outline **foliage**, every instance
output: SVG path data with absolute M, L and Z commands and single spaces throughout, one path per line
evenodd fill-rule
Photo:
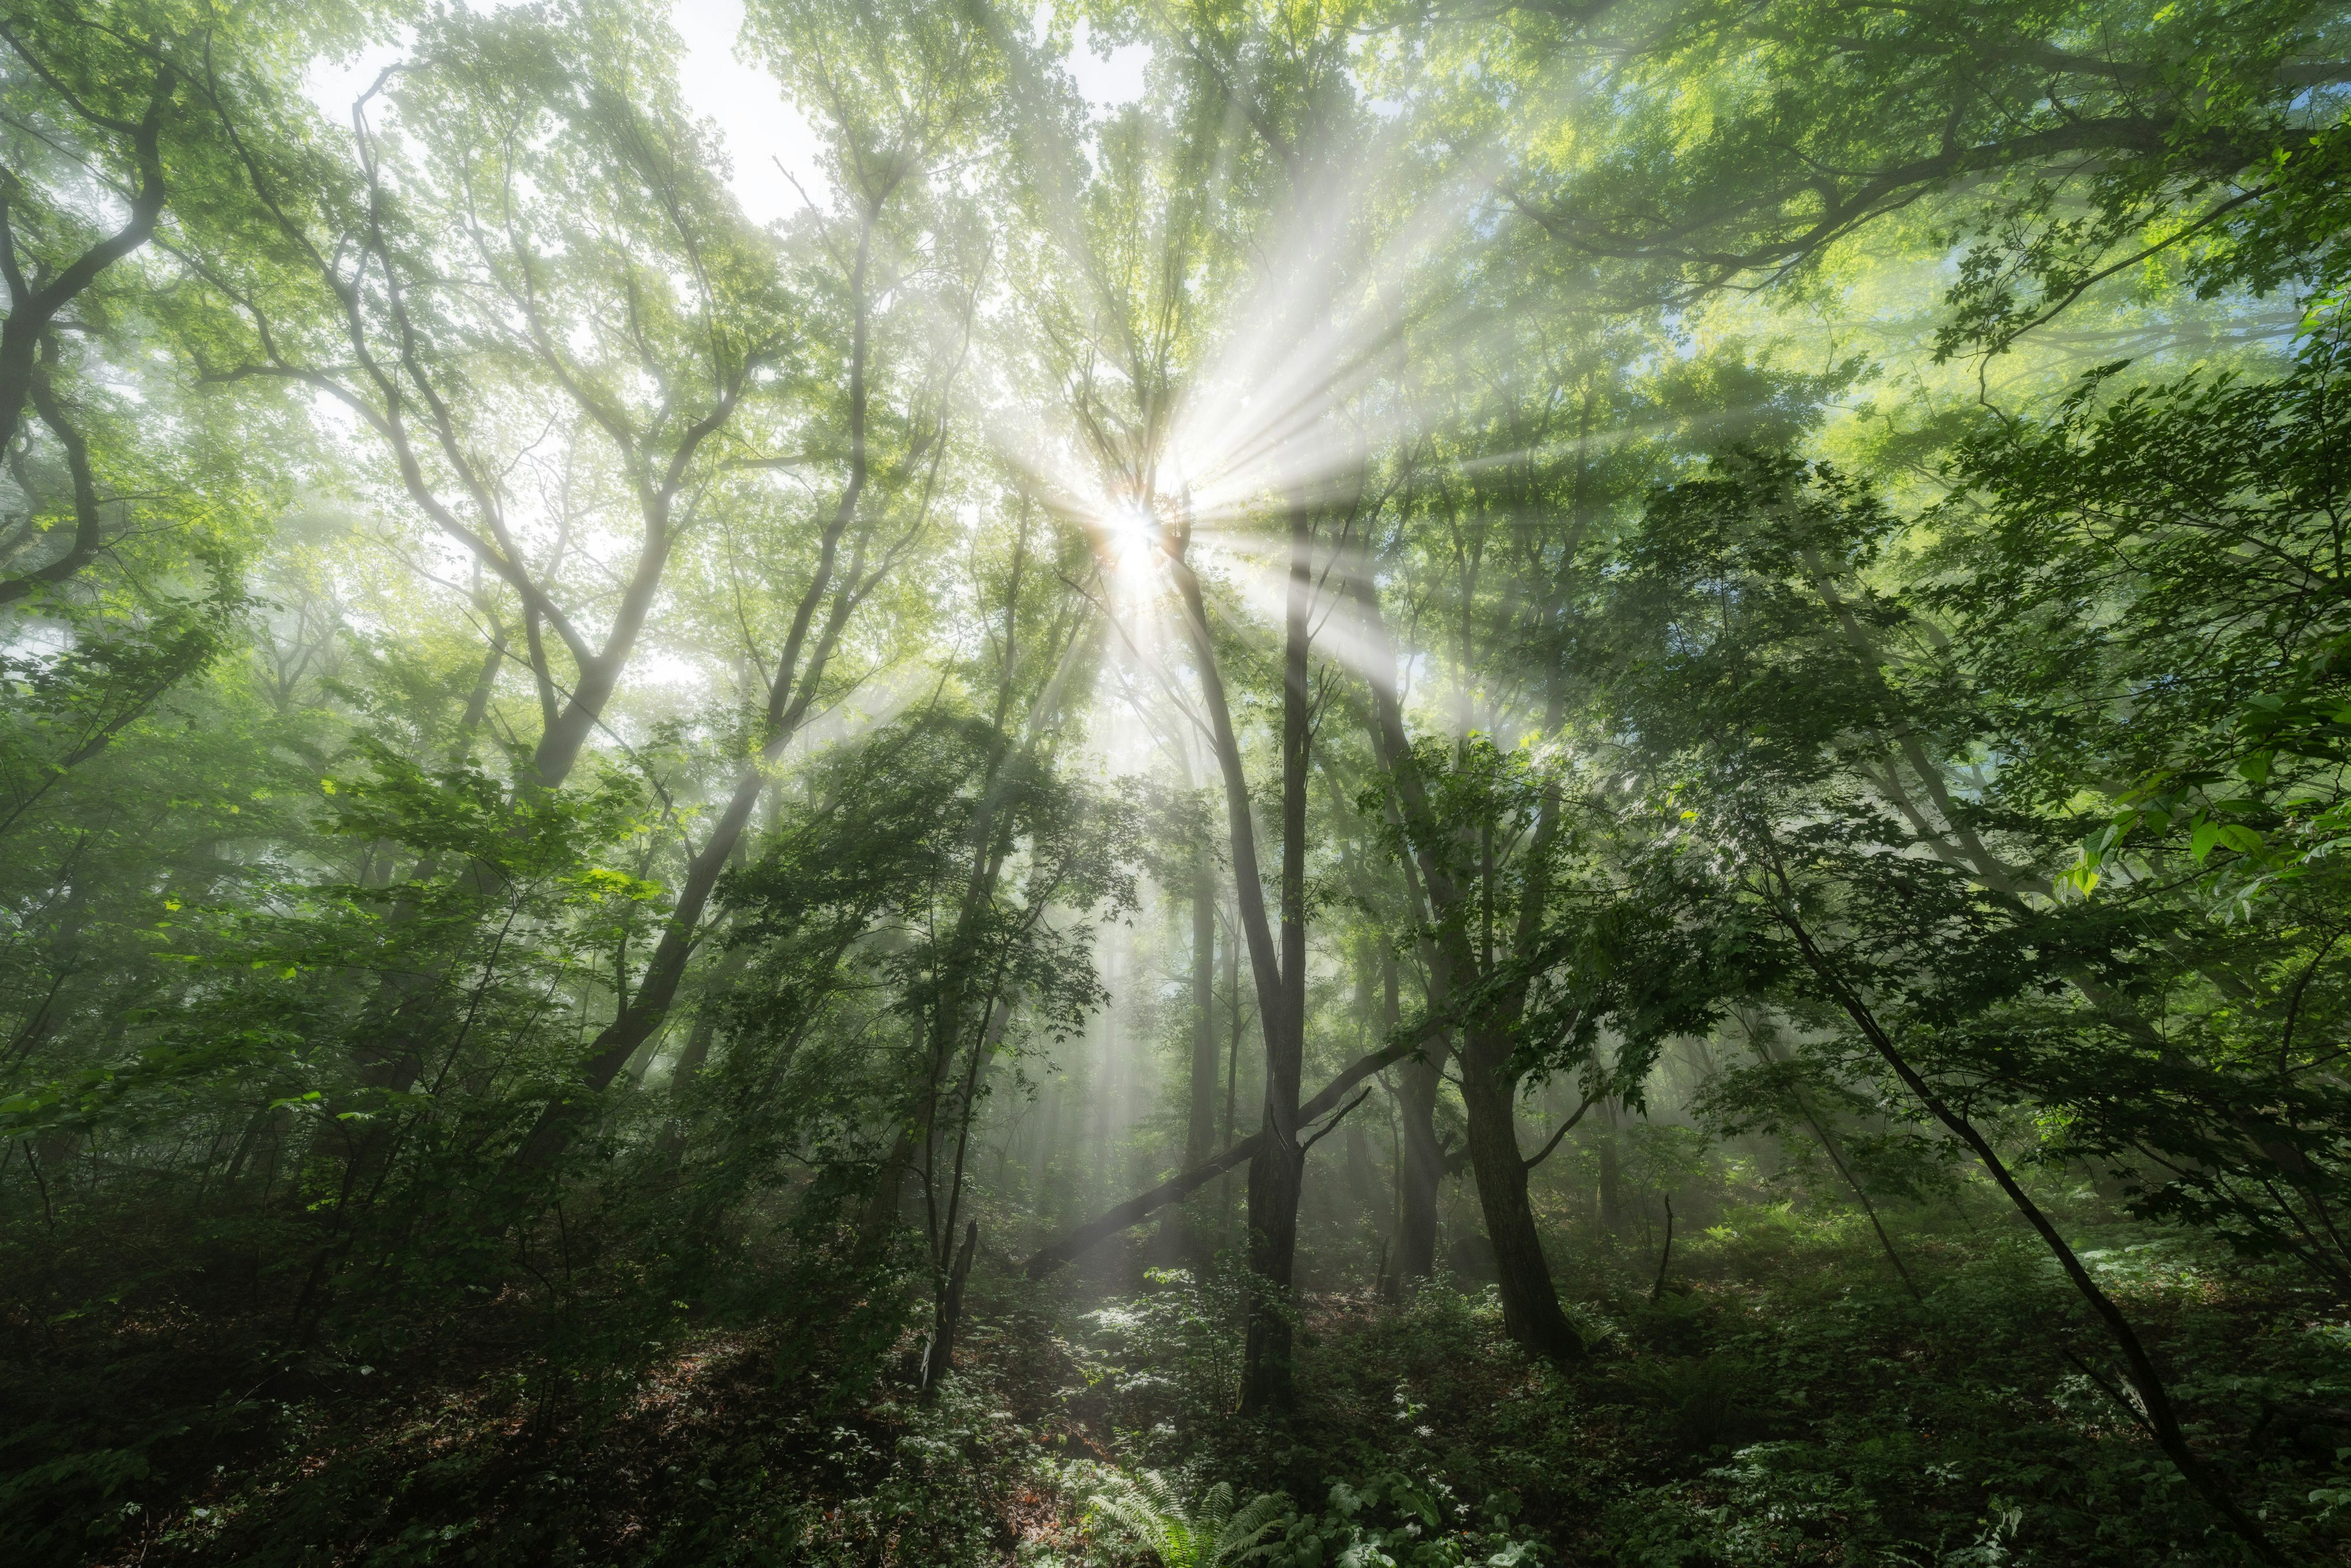
M 1281 1524 L 1282 1499 L 1263 1493 L 1236 1509 L 1231 1483 L 1220 1481 L 1206 1490 L 1193 1505 L 1186 1506 L 1172 1482 L 1156 1471 L 1145 1471 L 1135 1477 L 1119 1476 L 1089 1500 L 1093 1518 L 1155 1554 L 1162 1568 L 1226 1568 L 1270 1557 L 1265 1540 Z
M 1325 1513 L 1305 1515 L 1293 1521 L 1268 1560 L 1297 1568 L 1322 1568 L 1324 1563 L 1353 1568 L 1523 1568 L 1541 1561 L 1533 1542 L 1511 1538 L 1508 1500 L 1490 1497 L 1482 1511 L 1474 1514 L 1443 1482 L 1389 1472 L 1355 1485 L 1343 1480 L 1332 1482 Z
M 0 0 L 0 1538 L 26 1563 L 1076 1562 L 1343 1564 L 2344 1561 L 2351 1186 L 2351 764 L 2346 12 L 2300 0 L 1303 4 L 752 0 L 723 37 L 708 6 Z

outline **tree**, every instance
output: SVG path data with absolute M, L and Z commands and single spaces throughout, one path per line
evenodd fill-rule
M 1508 183 L 1513 204 L 1563 246 L 1633 267 L 1629 297 L 1753 287 L 1798 276 L 1860 231 L 1902 222 L 1922 238 L 1973 235 L 1938 345 L 1995 353 L 2101 282 L 2160 262 L 2200 292 L 2283 282 L 2311 262 L 2331 269 L 2332 242 L 2301 214 L 2332 183 L 2340 90 L 2351 70 L 2337 56 L 2333 13 L 2293 2 L 2264 8 L 2199 6 L 2153 13 L 2098 5 L 2030 10 L 1964 1 L 1855 16 L 1834 5 L 1774 5 L 1739 14 L 1707 5 L 1614 5 L 1554 18 L 1526 14 L 1517 31 L 1523 56 L 1580 74 L 1624 109 L 1565 158 L 1531 160 Z

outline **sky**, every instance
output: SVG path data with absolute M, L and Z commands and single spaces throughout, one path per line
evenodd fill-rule
M 743 0 L 678 0 L 672 20 L 688 52 L 681 73 L 690 110 L 716 122 L 732 165 L 731 184 L 747 216 L 763 225 L 789 216 L 804 205 L 803 195 L 822 204 L 831 191 L 821 169 L 817 139 L 807 120 L 782 99 L 774 79 L 762 68 L 736 58 L 735 45 L 743 21 Z
M 788 215 L 801 205 L 801 195 L 777 165 L 780 164 L 819 202 L 826 195 L 814 135 L 805 119 L 779 100 L 774 83 L 765 71 L 735 58 L 734 45 L 742 25 L 743 0 L 678 0 L 672 21 L 689 50 L 684 77 L 690 106 L 719 125 L 734 168 L 733 186 L 747 214 L 762 224 Z M 1122 46 L 1099 56 L 1092 49 L 1088 25 L 1081 18 L 1068 67 L 1080 89 L 1098 109 L 1131 102 L 1142 96 L 1149 50 L 1143 45 Z M 1050 2 L 1038 7 L 1034 29 L 1040 35 L 1052 16 Z
M 810 199 L 823 204 L 831 193 L 821 169 L 817 139 L 807 120 L 783 99 L 765 69 L 737 58 L 735 45 L 742 25 L 744 0 L 677 0 L 672 20 L 687 50 L 681 74 L 689 108 L 717 126 L 732 165 L 731 185 L 748 217 L 763 225 L 790 216 Z M 1097 55 L 1082 18 L 1075 26 L 1075 47 L 1067 66 L 1081 92 L 1100 110 L 1132 101 L 1142 96 L 1148 47 L 1131 44 Z M 309 97 L 338 124 L 347 122 L 352 101 L 402 49 L 394 44 L 371 47 L 346 63 L 319 62 L 306 82 Z M 1035 27 L 1040 36 L 1052 15 L 1050 0 L 1036 11 Z

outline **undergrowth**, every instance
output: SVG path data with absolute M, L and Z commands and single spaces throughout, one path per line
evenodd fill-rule
M 1233 1413 L 1242 1299 L 1228 1259 L 1199 1270 L 1139 1270 L 1115 1297 L 980 1272 L 957 1374 L 928 1405 L 910 1386 L 917 1335 L 827 1334 L 804 1315 L 725 1325 L 677 1322 L 581 1396 L 554 1407 L 518 1366 L 355 1368 L 248 1402 L 214 1469 L 105 1478 L 102 1451 L 75 1484 L 103 1488 L 118 1522 L 85 1550 L 57 1544 L 11 1561 L 120 1564 L 1081 1564 L 1149 1562 L 1147 1518 L 1246 1517 L 1251 1539 L 1218 1559 L 1286 1568 L 1574 1564 L 1668 1568 L 1745 1565 L 2233 1564 L 2242 1558 L 2097 1380 L 2105 1350 L 2037 1252 L 2014 1235 L 1950 1217 L 1896 1233 L 1924 1300 L 1914 1300 L 1865 1232 L 1768 1206 L 1737 1211 L 1677 1247 L 1663 1290 L 1639 1249 L 1564 1248 L 1556 1260 L 1591 1350 L 1563 1369 L 1530 1364 L 1508 1343 L 1490 1292 L 1443 1281 L 1397 1301 L 1334 1292 L 1303 1303 L 1292 1414 L 1267 1422 Z M 2087 1228 L 2093 1262 L 2152 1341 L 2195 1425 L 2193 1434 L 2296 1562 L 2351 1563 L 2351 1327 L 2284 1276 L 2158 1235 Z

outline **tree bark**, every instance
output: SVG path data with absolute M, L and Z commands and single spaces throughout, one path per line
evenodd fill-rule
M 92 124 L 127 138 L 139 179 L 121 227 L 99 239 L 37 286 L 25 276 L 16 247 L 13 216 L 5 192 L 0 190 L 0 277 L 9 290 L 9 314 L 0 325 L 0 451 L 13 444 L 39 371 L 36 362 L 51 325 L 64 308 L 95 283 L 103 272 L 149 243 L 166 204 L 167 192 L 159 138 L 181 81 L 169 65 L 158 65 L 143 117 L 134 123 L 94 115 L 67 93 L 67 107 Z M 0 603 L 29 591 L 32 580 L 19 579 L 0 585 Z M 32 62 L 46 76 L 47 67 Z
M 1213 863 L 1203 845 L 1195 868 L 1192 904 L 1192 941 L 1194 1028 L 1188 1085 L 1188 1112 L 1185 1162 L 1187 1167 L 1199 1163 L 1210 1155 L 1216 1133 L 1216 1095 L 1218 1075 L 1218 1056 L 1215 1013 L 1214 977 L 1217 887 Z
M 1583 1353 L 1583 1340 L 1565 1316 L 1542 1252 L 1529 1198 L 1524 1161 L 1516 1143 L 1516 1076 L 1509 1071 L 1507 1028 L 1523 997 L 1487 997 L 1477 1019 L 1464 1020 L 1457 1053 L 1461 1068 L 1469 1157 L 1489 1239 L 1496 1250 L 1507 1329 L 1531 1353 L 1556 1360 L 1574 1359 Z M 1368 563 L 1350 578 L 1368 644 L 1378 758 L 1395 786 L 1408 848 L 1439 927 L 1429 955 L 1428 994 L 1432 1015 L 1454 1006 L 1456 988 L 1483 990 L 1478 955 L 1469 941 L 1471 905 L 1437 851 L 1439 831 L 1405 729 L 1395 678 L 1395 662 Z M 1522 930 L 1541 916 L 1541 896 L 1538 886 L 1520 914 Z M 1549 826 L 1538 831 L 1537 851 Z
M 684 1155 L 688 1131 L 682 1105 L 707 1062 L 716 1032 L 721 1004 L 747 961 L 747 951 L 736 947 L 725 953 L 702 983 L 693 1028 L 675 1062 L 666 1093 L 671 1108 L 659 1139 L 660 1154 L 674 1175 Z
M 1311 541 L 1311 517 L 1300 504 L 1291 507 L 1291 571 L 1286 616 L 1282 737 L 1284 847 L 1280 885 L 1282 925 L 1279 951 L 1265 901 L 1244 767 L 1196 575 L 1185 559 L 1189 533 L 1177 534 L 1167 542 L 1168 566 L 1177 590 L 1226 793 L 1238 912 L 1251 960 L 1267 1064 L 1260 1149 L 1251 1162 L 1249 1197 L 1251 1264 L 1260 1288 L 1250 1314 L 1242 1390 L 1243 1408 L 1255 1412 L 1288 1400 L 1290 1323 L 1286 1301 L 1294 1260 L 1296 1208 L 1303 1160 L 1297 1141 L 1298 1088 L 1301 1066 L 1305 925 L 1303 901 L 1303 833 L 1308 695 L 1304 687 L 1311 581 L 1303 554 Z
M 1400 1296 L 1407 1286 L 1425 1282 L 1434 1275 L 1436 1263 L 1437 1202 L 1444 1164 L 1433 1122 L 1440 1075 L 1434 1048 L 1405 1061 L 1397 1070 L 1400 1134 L 1395 1268 L 1391 1277 L 1391 1294 Z M 1393 948 L 1383 948 L 1384 1011 L 1390 1034 L 1396 1026 L 1399 1009 L 1397 963 Z
M 1217 884 L 1213 862 L 1204 842 L 1197 850 L 1192 899 L 1192 940 L 1194 1028 L 1188 1084 L 1188 1113 L 1184 1166 L 1188 1168 L 1201 1165 L 1214 1150 L 1217 1130 L 1217 1103 L 1220 1064 L 1215 1004 Z M 1198 1204 L 1189 1205 L 1183 1239 L 1195 1265 L 1208 1262 L 1214 1243 L 1213 1228 Z
M 939 1384 L 952 1368 L 955 1342 L 959 1323 L 967 1280 L 976 1249 L 977 1220 L 968 1221 L 949 1274 L 946 1291 L 936 1309 L 934 1332 L 926 1350 L 922 1375 L 922 1398 L 925 1404 L 935 1399 Z
M 1516 1143 L 1516 1076 L 1508 1071 L 1508 1043 L 1481 1030 L 1468 1031 L 1458 1052 L 1470 1162 L 1489 1239 L 1495 1250 L 1505 1329 L 1527 1351 L 1555 1360 L 1572 1360 L 1583 1354 L 1583 1342 L 1564 1315 L 1553 1286 L 1529 1197 L 1527 1166 Z
M 1598 1152 L 1598 1171 L 1597 1210 L 1600 1228 L 1610 1238 L 1617 1237 L 1622 1228 L 1622 1219 L 1616 1142 L 1616 1114 L 1612 1102 L 1603 1106 L 1604 1125 Z
M 1305 1155 L 1297 1136 L 1303 1044 L 1306 924 L 1304 874 L 1311 701 L 1308 684 L 1313 513 L 1300 497 L 1290 507 L 1290 570 L 1286 608 L 1281 734 L 1280 991 L 1280 1030 L 1268 1029 L 1263 1127 L 1269 1135 L 1262 1153 L 1251 1162 L 1248 1198 L 1251 1263 L 1259 1292 L 1253 1297 L 1246 1343 L 1240 1407 L 1249 1414 L 1286 1407 L 1291 1403 L 1294 1316 L 1290 1300 Z

